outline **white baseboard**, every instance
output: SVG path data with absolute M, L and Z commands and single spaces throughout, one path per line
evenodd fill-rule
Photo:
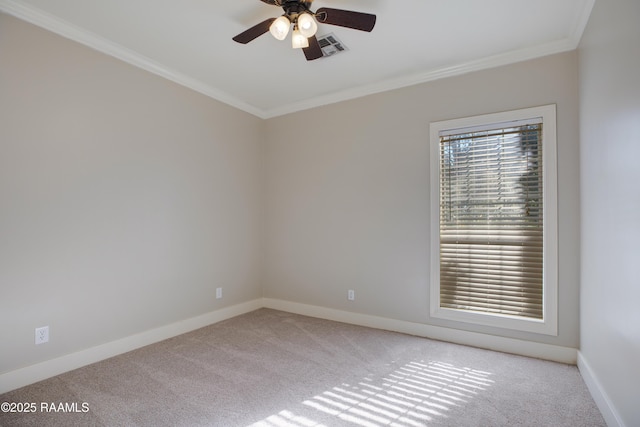
M 608 427 L 625 427 L 625 425 L 611 401 L 601 385 L 594 372 L 584 356 L 585 355 L 578 350 L 577 366 L 595 402 L 603 416 Z
M 275 299 L 262 298 L 214 311 L 209 313 L 144 332 L 16 370 L 0 374 L 0 394 L 127 352 L 148 345 L 264 307 L 303 315 L 398 332 L 487 349 L 571 364 L 575 364 L 577 359 L 577 349 L 483 334 L 374 316 Z
M 497 351 L 570 364 L 576 364 L 577 358 L 577 350 L 572 348 L 484 334 L 424 324 L 410 322 L 368 315 L 274 299 L 263 298 L 263 307 L 304 315 L 353 324 L 409 334 L 465 345 Z
M 182 334 L 246 313 L 262 308 L 262 299 L 251 301 L 224 308 L 195 317 L 130 336 L 43 362 L 5 373 L 0 375 L 0 394 L 88 365 L 148 345 Z

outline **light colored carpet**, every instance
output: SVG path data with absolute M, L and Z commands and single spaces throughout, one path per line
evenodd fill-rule
M 0 396 L 0 402 L 34 402 L 39 406 L 36 414 L 0 414 L 0 426 L 253 426 L 269 427 L 352 426 L 606 426 L 576 367 L 302 316 L 266 309 L 262 309 L 199 330 L 118 356 Z M 78 413 L 39 412 L 41 403 L 77 405 Z

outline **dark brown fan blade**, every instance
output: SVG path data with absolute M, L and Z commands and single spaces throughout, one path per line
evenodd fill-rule
M 316 37 L 317 36 L 313 36 L 308 39 L 309 43 L 309 47 L 303 49 L 306 59 L 309 61 L 317 59 L 323 57 L 323 53 L 321 49 L 320 45 Z
M 276 18 L 271 18 L 264 21 L 233 37 L 233 40 L 239 43 L 246 44 L 251 41 L 265 33 L 269 31 L 269 27 Z
M 279 3 L 275 0 L 261 0 L 261 1 L 270 5 L 279 5 Z
M 321 23 L 335 25 L 370 32 L 374 28 L 376 21 L 376 15 L 366 13 L 330 8 L 321 8 L 316 11 L 316 19 Z

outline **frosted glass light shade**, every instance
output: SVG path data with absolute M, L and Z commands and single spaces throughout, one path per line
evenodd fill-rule
M 269 30 L 273 37 L 279 40 L 284 40 L 286 37 L 289 31 L 291 23 L 288 18 L 284 16 L 281 16 L 275 20 L 270 26 Z
M 316 34 L 318 27 L 316 22 L 314 18 L 311 14 L 305 12 L 299 15 L 297 19 L 297 24 L 301 34 L 308 38 L 313 36 Z
M 304 48 L 309 47 L 309 43 L 307 37 L 304 36 L 298 29 L 294 29 L 293 33 L 292 34 L 292 47 L 295 48 Z

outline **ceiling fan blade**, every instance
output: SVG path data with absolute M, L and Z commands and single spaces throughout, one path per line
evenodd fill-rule
M 370 32 L 374 28 L 376 21 L 376 15 L 365 13 L 339 9 L 327 8 L 321 8 L 316 11 L 316 19 L 321 23 L 335 25 Z
M 246 44 L 265 33 L 268 32 L 270 27 L 272 23 L 276 18 L 270 18 L 260 23 L 233 37 L 233 40 L 239 43 Z
M 303 49 L 303 51 L 308 62 L 309 61 L 314 60 L 323 57 L 323 53 L 321 49 L 320 45 L 316 37 L 317 36 L 313 36 L 308 39 L 309 43 L 309 47 Z

